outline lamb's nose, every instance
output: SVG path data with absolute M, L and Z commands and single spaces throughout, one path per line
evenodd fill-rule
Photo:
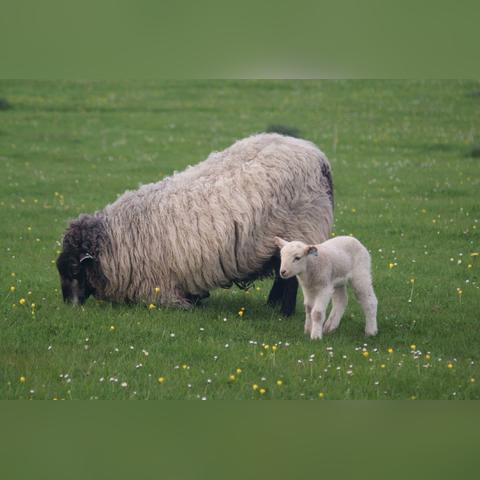
M 279 273 L 281 273 L 281 276 L 285 276 L 287 272 L 286 270 L 283 270 Z

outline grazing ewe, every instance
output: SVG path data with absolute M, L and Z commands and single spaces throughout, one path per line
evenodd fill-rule
M 272 237 L 289 233 L 310 243 L 317 243 L 329 238 L 333 214 L 333 190 L 329 163 L 324 154 L 311 142 L 276 134 L 259 134 L 239 141 L 223 151 L 213 153 L 204 161 L 157 183 L 145 185 L 135 191 L 128 191 L 102 210 L 92 215 L 83 215 L 71 222 L 64 235 L 62 252 L 57 261 L 64 300 L 82 304 L 90 294 L 99 299 L 117 302 L 143 302 L 187 308 L 206 296 L 211 289 L 249 281 L 276 272 L 276 278 L 268 300 L 271 305 L 281 304 L 282 314 L 293 314 L 298 284 L 296 278 L 285 280 L 278 275 L 280 262 Z
M 322 339 L 322 332 L 331 332 L 338 327 L 348 302 L 346 286 L 347 282 L 351 281 L 355 293 L 363 309 L 366 319 L 365 335 L 370 336 L 377 334 L 377 299 L 373 290 L 371 274 L 371 260 L 368 251 L 357 239 L 347 236 L 341 236 L 329 240 L 319 245 L 308 245 L 299 241 L 288 242 L 275 236 L 275 243 L 281 250 L 281 266 L 280 275 L 284 278 L 297 277 L 303 291 L 306 316 L 305 325 L 305 333 L 310 335 L 310 339 Z M 325 323 L 326 308 L 333 297 L 332 308 L 328 318 Z

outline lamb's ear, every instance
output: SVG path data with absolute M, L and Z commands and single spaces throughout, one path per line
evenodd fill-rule
M 274 237 L 274 242 L 277 247 L 281 249 L 282 248 L 288 243 L 288 242 L 279 237 Z
M 305 254 L 307 255 L 318 256 L 318 252 L 317 247 L 313 245 L 310 245 L 306 247 L 306 251 Z

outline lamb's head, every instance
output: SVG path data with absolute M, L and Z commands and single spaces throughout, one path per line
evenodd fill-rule
M 102 246 L 105 233 L 102 220 L 92 215 L 83 215 L 71 222 L 64 235 L 63 242 L 63 249 L 57 260 L 57 266 L 60 276 L 62 292 L 64 301 L 74 304 L 83 304 L 89 296 L 96 293 L 96 289 L 104 280 L 98 258 Z
M 317 255 L 317 248 L 313 245 L 308 245 L 299 241 L 288 242 L 279 237 L 275 237 L 274 241 L 276 245 L 280 250 L 281 259 L 280 274 L 282 278 L 287 279 L 305 272 L 307 267 L 307 255 Z

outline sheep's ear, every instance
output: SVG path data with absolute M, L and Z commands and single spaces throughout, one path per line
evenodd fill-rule
M 318 251 L 316 246 L 312 245 L 308 246 L 307 245 L 306 251 L 306 255 L 318 256 Z
M 277 247 L 281 249 L 282 248 L 288 243 L 288 242 L 279 237 L 274 237 L 274 242 Z
M 79 258 L 80 264 L 81 264 L 90 260 L 93 260 L 94 258 L 91 254 L 87 253 L 84 253 L 80 255 L 80 260 Z

